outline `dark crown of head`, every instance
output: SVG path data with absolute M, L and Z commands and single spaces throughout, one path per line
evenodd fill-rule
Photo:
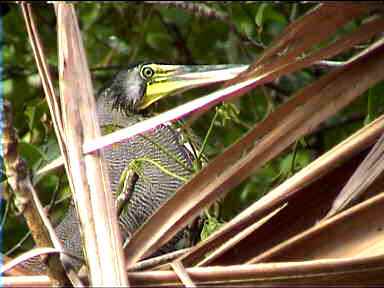
M 131 65 L 124 70 L 117 72 L 109 83 L 100 90 L 97 97 L 103 97 L 105 102 L 112 102 L 113 109 L 120 110 L 127 113 L 137 113 L 137 107 L 145 93 L 146 87 L 146 80 L 141 77 L 139 69 L 142 63 L 139 64 Z

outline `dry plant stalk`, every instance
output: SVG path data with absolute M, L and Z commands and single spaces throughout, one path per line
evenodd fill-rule
M 325 218 L 331 217 L 342 210 L 349 205 L 365 192 L 370 186 L 379 176 L 383 174 L 384 166 L 383 152 L 384 148 L 384 133 L 381 137 L 371 150 L 365 159 L 358 168 L 335 200 L 333 204 L 331 209 Z
M 350 284 L 355 283 L 359 283 L 358 278 L 359 276 L 365 281 L 361 283 L 375 283 L 379 279 L 383 279 L 384 263 L 383 265 L 384 255 L 376 256 L 356 258 L 332 259 L 305 261 L 264 263 L 223 266 L 196 267 L 186 268 L 186 272 L 193 279 L 195 284 L 200 285 L 205 285 L 236 286 L 240 284 L 256 285 L 275 284 L 295 284 L 304 283 L 318 284 L 335 283 L 333 279 L 337 279 L 338 283 L 345 283 L 343 280 Z M 133 285 L 139 285 L 145 287 L 151 287 L 163 285 L 167 285 L 167 287 L 182 287 L 177 274 L 173 271 L 144 271 L 142 272 L 129 272 L 128 275 Z
M 8 258 L 6 262 L 0 269 L 0 274 L 2 275 L 7 274 L 16 267 L 16 269 L 18 269 L 17 265 L 31 258 L 38 256 L 45 256 L 49 254 L 57 254 L 63 252 L 55 248 L 51 248 L 50 247 L 46 248 L 35 248 L 28 251 L 12 259 L 8 257 L 6 258 Z M 31 271 L 27 270 L 25 275 L 31 275 Z M 21 268 L 20 270 L 22 271 L 25 269 Z M 16 276 L 13 274 L 11 274 L 11 276 Z M 19 275 L 20 273 L 15 272 Z
M 308 230 L 291 238 L 247 262 L 250 264 L 275 261 L 284 261 L 289 259 L 291 261 L 300 261 L 312 259 L 337 258 L 365 257 L 378 256 L 384 257 L 384 235 L 381 231 L 384 226 L 384 219 L 381 214 L 384 208 L 384 191 L 378 195 L 354 206 L 335 216 L 320 222 L 319 224 Z
M 3 263 L 3 267 L 1 270 L 1 275 L 4 276 L 18 276 L 33 275 L 35 274 L 26 269 L 22 268 L 18 266 L 14 267 L 12 267 L 9 269 L 4 269 L 4 265 L 5 266 L 12 262 L 11 261 L 15 260 L 15 259 L 5 255 L 1 255 Z
M 374 143 L 384 131 L 384 116 L 381 116 L 370 124 L 364 127 L 336 146 L 290 178 L 271 191 L 266 195 L 238 215 L 210 237 L 193 248 L 181 258 L 186 265 L 190 265 L 199 261 L 204 254 L 226 242 L 240 231 L 265 215 L 273 208 L 291 199 L 315 181 L 328 174 L 341 164 Z M 347 173 L 346 169 L 352 165 L 347 163 L 347 167 L 341 169 L 341 173 Z M 274 238 L 274 235 L 270 237 Z M 288 209 L 292 206 L 291 204 Z
M 354 5 L 348 4 L 341 6 L 335 3 L 321 3 L 285 28 L 281 37 L 277 38 L 253 65 L 246 71 L 242 73 L 237 77 L 227 82 L 227 86 L 242 79 L 247 79 L 251 77 L 255 77 L 263 74 L 273 72 L 278 67 L 283 67 L 296 62 L 308 57 L 302 53 L 308 53 L 308 50 L 317 44 L 325 40 L 335 33 L 338 29 L 350 21 L 365 14 L 370 10 L 375 8 L 374 5 L 370 5 L 365 3 L 361 3 Z
M 189 250 L 191 248 L 184 248 L 155 257 L 141 261 L 130 267 L 127 271 L 138 271 L 147 270 L 152 268 L 169 262 L 172 261 L 181 256 Z
M 65 148 L 65 143 L 60 106 L 58 102 L 58 99 L 55 94 L 52 78 L 49 71 L 40 37 L 33 17 L 31 4 L 23 2 L 20 3 L 23 15 L 31 46 L 34 54 L 40 78 L 41 78 L 43 87 L 47 102 L 51 115 L 53 126 L 57 139 L 62 157 L 68 160 L 63 162 L 68 175 L 69 174 L 68 157 Z M 82 285 L 77 276 L 70 265 L 65 265 L 68 278 L 71 280 L 72 284 L 78 286 Z M 62 246 L 60 241 L 59 241 L 53 232 L 51 236 L 55 238 L 56 247 Z M 66 255 L 62 253 L 60 256 L 61 260 L 67 262 Z M 68 180 L 72 191 L 73 189 L 73 184 L 70 178 Z
M 36 25 L 33 17 L 31 4 L 23 2 L 20 2 L 21 7 L 32 50 L 35 58 L 37 67 L 44 91 L 46 100 L 49 108 L 54 129 L 57 139 L 62 157 L 61 156 L 59 165 L 55 164 L 56 168 L 64 164 L 68 175 L 68 161 L 63 161 L 62 158 L 66 158 L 68 157 L 66 153 L 62 119 L 60 107 L 58 102 L 58 98 L 55 93 L 52 78 L 46 60 L 46 58 Z M 68 179 L 71 187 L 73 187 L 73 183 Z M 44 169 L 42 172 L 38 172 L 37 175 L 44 173 Z
M 171 263 L 171 267 L 172 267 L 176 274 L 184 285 L 185 287 L 189 287 L 193 288 L 197 287 L 188 274 L 185 268 L 182 264 L 181 262 L 176 260 Z
M 370 87 L 384 78 L 383 68 L 384 62 L 384 48 L 383 41 L 379 41 L 359 55 L 349 64 L 335 70 L 297 93 L 295 97 L 275 111 L 244 138 L 255 146 L 248 153 L 233 165 L 227 165 L 229 159 L 233 158 L 229 155 L 233 151 L 244 151 L 244 147 L 251 146 L 246 144 L 226 151 L 215 159 L 184 186 L 167 202 L 135 233 L 125 251 L 128 266 L 133 264 L 142 257 L 149 254 L 157 249 L 172 237 L 205 207 L 214 201 L 225 192 L 239 184 L 251 173 L 284 150 L 296 140 L 314 130 L 317 125 L 347 105 Z M 214 170 L 209 169 L 214 165 Z
M 6 276 L 1 278 L 1 281 L 2 287 L 43 287 L 52 286 L 54 285 L 48 276 L 44 275 L 38 275 L 34 276 Z
M 378 256 L 356 258 L 334 259 L 294 262 L 283 262 L 252 264 L 242 265 L 185 268 L 185 269 L 196 285 L 216 285 L 233 287 L 242 284 L 255 286 L 260 285 L 264 286 L 267 284 L 280 285 L 285 284 L 306 284 L 311 283 L 312 285 L 321 284 L 337 283 L 352 284 L 382 284 L 382 280 L 384 269 L 383 261 L 384 257 L 382 255 Z M 128 276 L 132 284 L 142 287 L 184 287 L 177 274 L 173 271 L 146 271 L 142 272 L 129 272 Z M 4 287 L 14 287 L 18 285 L 28 285 L 28 287 L 40 287 L 52 284 L 47 276 L 26 276 L 24 277 L 2 277 L 2 283 Z
M 381 41 L 353 59 L 346 66 L 338 68 L 312 85 L 308 86 L 297 94 L 296 98 L 284 105 L 237 143 L 216 159 L 185 186 L 136 234 L 128 246 L 129 265 L 153 251 L 169 239 L 205 206 L 240 182 L 250 173 L 281 152 L 296 139 L 313 130 L 316 125 L 349 103 L 371 85 L 384 78 L 382 69 L 384 62 L 383 45 Z M 270 193 L 240 217 L 237 217 L 212 237 L 177 260 L 176 272 L 166 271 L 130 272 L 134 284 L 163 284 L 172 282 L 175 286 L 181 284 L 179 278 L 187 285 L 201 284 L 206 282 L 239 280 L 244 283 L 255 280 L 255 283 L 272 283 L 293 278 L 293 283 L 299 283 L 303 278 L 318 277 L 329 277 L 333 268 L 342 274 L 346 271 L 355 275 L 364 271 L 375 273 L 384 270 L 382 256 L 326 261 L 309 261 L 298 263 L 281 263 L 248 265 L 225 267 L 213 267 L 185 269 L 182 265 L 191 264 L 191 259 L 196 260 L 218 243 L 222 243 L 237 231 L 247 227 L 243 232 L 247 235 L 254 232 L 252 223 L 292 195 L 294 190 L 308 179 L 313 179 L 326 171 L 325 166 L 327 162 L 318 162 L 306 173 L 298 177 Z M 307 49 L 335 32 L 338 27 L 370 10 L 370 6 L 365 4 L 346 7 L 337 17 L 340 8 L 330 4 L 321 4 L 304 19 L 287 29 L 286 37 L 281 37 L 242 78 L 256 77 L 243 86 L 239 85 L 224 97 L 237 96 L 257 85 L 262 84 L 284 74 L 290 73 L 337 54 L 360 42 L 368 39 L 382 30 L 383 19 L 379 18 L 362 25 L 357 32 L 304 59 L 297 57 Z M 344 150 L 321 160 L 334 162 L 355 153 L 375 137 L 384 126 L 380 126 L 366 138 L 356 140 L 354 150 Z M 85 139 L 84 151 L 89 152 L 104 146 L 99 144 L 94 138 L 100 136 L 91 131 L 89 139 Z M 331 15 L 333 18 L 324 20 L 325 25 L 321 27 L 319 36 L 311 30 L 309 38 L 308 24 Z M 83 139 L 78 139 L 75 158 L 81 158 L 80 146 Z M 206 109 L 225 98 L 216 98 L 209 104 L 202 104 Z M 225 235 L 218 242 L 214 242 L 216 235 Z M 83 125 L 83 115 L 74 120 Z M 217 251 L 230 249 L 223 244 Z M 76 166 L 80 172 L 84 168 L 82 164 Z M 200 265 L 206 264 L 212 260 L 203 260 Z M 202 195 L 193 195 L 193 190 L 198 191 Z M 289 115 L 282 119 L 281 115 Z M 91 155 L 85 157 L 93 159 Z
M 225 242 L 241 229 L 249 225 L 270 211 L 272 208 L 285 202 L 297 192 L 302 187 L 312 182 L 340 163 L 357 153 L 371 144 L 384 132 L 384 117 L 382 116 L 350 137 L 316 160 L 304 169 L 277 187 L 237 216 L 216 233 L 212 235 L 203 242 L 199 244 L 183 257 L 186 265 L 190 265 L 211 249 Z M 294 107 L 289 108 L 289 105 L 293 105 L 299 98 L 293 98 L 292 101 L 288 102 L 271 115 L 253 131 L 245 137 L 249 137 L 253 134 L 256 137 L 263 134 L 265 130 L 261 130 L 262 126 L 271 120 L 267 127 L 271 125 L 283 115 L 293 114 Z M 356 65 L 354 74 L 357 76 L 360 70 L 358 65 Z M 246 145 L 243 138 L 238 144 Z M 223 153 L 224 155 L 232 149 L 232 147 Z M 345 83 L 348 85 L 349 81 L 347 77 Z M 333 85 L 339 85 L 336 80 Z M 371 61 L 376 61 L 374 56 Z M 310 97 L 314 93 L 308 93 Z M 302 93 L 300 97 L 306 96 Z M 355 81 L 360 81 L 360 78 Z
M 361 33 L 361 29 L 359 33 L 360 36 L 353 38 L 353 40 L 343 41 L 338 45 L 332 45 L 327 49 L 327 53 L 320 51 L 311 55 L 307 58 L 297 60 L 290 64 L 290 61 L 293 56 L 289 54 L 288 55 L 284 55 L 277 61 L 278 65 L 272 69 L 271 65 L 269 65 L 271 71 L 264 69 L 258 69 L 257 71 L 259 74 L 252 76 L 259 80 L 255 81 L 250 80 L 249 86 L 260 84 L 264 83 L 265 81 L 269 81 L 278 76 L 287 73 L 289 73 L 307 66 L 318 61 L 319 60 L 323 59 L 327 56 L 329 57 L 337 54 L 341 52 L 342 50 L 352 46 L 353 44 L 366 39 L 365 36 L 366 33 Z M 216 159 L 220 159 L 220 165 L 216 166 L 214 165 L 219 162 L 212 161 L 215 163 L 209 165 L 202 171 L 193 179 L 182 188 L 181 187 L 181 191 L 189 189 L 191 194 L 195 191 L 201 191 L 205 189 L 209 189 L 206 184 L 214 181 L 218 182 L 217 176 L 220 172 L 218 171 L 226 171 L 222 174 L 228 173 L 229 175 L 227 163 L 231 161 L 230 159 L 236 159 L 248 150 L 244 147 L 248 147 L 253 146 L 254 140 L 248 141 L 249 144 L 241 145 L 242 148 L 232 149 L 232 154 L 236 154 L 236 157 L 234 157 L 229 153 L 225 155 L 221 155 Z M 180 219 L 181 215 L 188 213 L 179 211 L 173 214 L 180 215 L 176 217 L 180 220 L 172 219 L 169 223 L 170 225 L 165 229 L 170 229 L 165 236 L 163 232 L 158 232 L 164 235 L 160 237 L 164 238 L 159 242 L 153 238 L 154 235 L 148 235 L 144 236 L 144 233 L 139 237 L 138 235 L 141 230 L 145 229 L 144 226 L 135 235 L 131 241 L 131 247 L 128 248 L 126 254 L 129 259 L 129 265 L 134 263 L 137 259 L 128 251 L 130 248 L 136 254 L 144 253 L 141 255 L 146 255 L 158 248 L 157 246 L 162 244 L 170 239 L 171 235 L 173 235 L 175 230 L 186 224 L 187 220 L 182 220 Z M 189 215 L 184 215 L 190 220 L 200 210 L 206 205 L 213 201 L 213 197 L 216 196 L 210 195 L 211 199 L 203 203 L 202 198 L 204 193 L 201 193 L 200 196 L 193 200 L 184 202 L 189 203 L 199 203 L 193 208 L 189 208 Z M 295 107 L 291 107 L 296 104 L 299 108 L 302 104 L 304 95 L 300 97 L 296 97 L 298 98 L 297 102 L 293 101 L 292 106 L 287 105 L 285 113 L 276 113 L 272 116 L 266 122 L 271 124 L 271 122 L 278 121 L 281 115 L 286 115 L 293 112 Z M 350 9 L 353 13 L 344 19 L 341 23 L 345 23 L 346 19 L 351 19 L 357 15 L 360 15 L 367 11 L 367 6 L 362 5 L 357 8 L 354 6 Z M 147 244 L 143 239 L 151 240 L 155 246 L 149 248 L 149 246 L 143 250 L 149 250 L 147 251 L 139 251 L 142 249 L 136 249 L 139 247 L 133 246 L 133 242 L 142 247 Z M 232 179 L 236 179 L 234 184 L 231 183 L 230 188 L 239 183 L 240 179 L 244 179 L 244 175 L 247 175 L 247 172 L 242 175 L 241 172 L 237 174 L 238 178 L 232 176 Z M 300 49 L 304 49 L 304 47 L 308 48 L 313 47 L 315 43 L 306 41 L 304 41 L 305 45 L 303 44 Z M 267 131 L 263 130 L 265 128 L 256 129 L 259 135 L 263 135 L 271 129 L 270 127 L 264 127 L 268 129 Z M 215 184 L 216 189 L 224 190 L 228 190 L 228 188 L 224 186 L 219 186 L 224 183 L 223 182 Z M 157 231 L 152 229 L 157 229 L 162 226 L 157 223 L 150 228 L 148 228 L 147 232 L 152 231 Z M 329 27 L 328 36 L 335 31 L 334 27 L 330 23 Z M 317 87 L 312 87 L 313 91 L 317 89 L 323 85 L 319 83 Z M 291 116 L 292 120 L 297 122 L 298 117 L 294 120 L 295 116 Z M 266 147 L 270 147 L 271 143 L 264 143 Z M 160 221 L 167 221 L 167 220 L 159 216 Z M 322 33 L 323 37 L 316 40 L 319 41 L 324 39 L 324 33 Z M 305 109 L 299 109 L 301 113 L 305 113 Z M 233 171 L 236 171 L 237 168 L 233 164 Z M 304 25 L 301 25 L 304 30 L 308 32 Z M 205 178 L 210 177 L 214 179 L 211 181 Z M 250 171 L 249 166 L 248 169 L 244 168 L 244 171 Z M 204 170 L 210 171 L 204 175 Z M 179 227 L 173 224 L 178 222 Z M 204 187 L 198 187 L 202 185 L 201 183 L 204 183 Z M 306 126 L 309 127 L 312 125 L 317 125 L 313 123 L 313 124 Z M 242 86 L 237 89 L 244 89 Z M 308 98 L 311 95 L 304 96 Z M 176 199 L 173 205 L 176 205 Z M 292 108 L 291 112 L 287 111 Z M 246 144 L 245 140 L 242 144 Z M 246 87 L 245 89 L 248 89 L 250 87 Z M 180 191 L 177 193 L 179 194 L 182 192 Z M 137 243 L 135 238 L 135 237 L 137 237 Z M 144 238 L 139 240 L 140 237 Z M 273 46 L 271 49 L 275 49 Z M 340 49 L 341 46 L 344 49 Z M 313 110 L 316 105 L 313 106 Z M 288 121 L 285 118 L 284 121 Z M 264 153 L 265 156 L 268 153 Z M 179 198 L 176 195 L 175 198 Z M 174 226 L 171 228 L 171 224 Z M 277 147 L 282 146 L 281 144 Z M 356 8 L 358 10 L 353 10 Z M 263 126 L 262 124 L 258 126 Z M 357 97 L 358 95 L 353 96 Z M 325 119 L 325 114 L 324 117 L 323 119 Z M 346 103 L 342 105 L 346 105 Z M 311 114 L 307 114 L 307 116 Z M 280 128 L 284 128 L 283 126 Z M 132 129 L 135 127 L 131 127 Z M 213 190 L 211 187 L 211 191 Z M 374 32 L 377 33 L 378 31 Z M 315 104 L 318 105 L 319 103 Z M 226 180 L 230 181 L 229 179 Z M 367 31 L 362 31 L 365 32 Z M 282 112 L 284 111 L 279 111 Z M 330 115 L 332 114 L 327 114 Z
M 83 141 L 98 138 L 101 134 L 98 124 L 90 75 L 82 42 L 75 11 L 72 4 L 65 4 L 59 3 L 57 7 L 57 15 L 59 54 L 59 68 L 61 101 L 62 105 L 64 130 L 66 137 L 66 149 L 69 157 L 69 175 L 74 185 L 73 195 L 79 216 L 82 230 L 86 256 L 90 273 L 91 284 L 97 286 L 127 286 L 128 284 L 124 267 L 121 237 L 118 225 L 117 215 L 113 203 L 108 176 L 103 163 L 102 152 L 84 156 L 82 152 Z
M 222 245 L 216 249 L 202 261 L 195 266 L 207 266 L 217 258 L 233 247 L 238 243 L 244 240 L 248 236 L 253 233 L 259 228 L 266 224 L 272 218 L 288 205 L 286 203 L 280 207 L 276 209 L 260 220 L 247 227 L 243 229 L 236 235 L 230 239 Z M 177 260 L 181 263 L 181 259 Z
M 13 127 L 12 114 L 9 102 L 5 102 L 4 105 L 5 124 L 3 134 L 4 159 L 8 182 L 12 188 L 15 194 L 15 202 L 19 210 L 25 218 L 30 231 L 35 242 L 40 247 L 55 247 L 59 251 L 64 251 L 59 240 L 58 240 L 38 198 L 31 181 L 27 165 L 19 156 L 17 150 L 18 143 L 16 134 Z M 54 254 L 45 257 L 43 261 L 48 265 L 48 274 L 54 285 L 64 286 L 70 284 L 60 260 L 59 255 Z
M 211 250 L 219 250 L 226 242 L 216 248 L 212 242 L 221 242 L 228 237 L 227 233 L 233 233 L 241 227 L 251 222 L 252 218 L 257 219 L 272 207 L 277 202 L 284 201 L 289 203 L 284 210 L 258 229 L 229 249 L 223 254 L 209 262 L 204 259 L 204 266 L 227 265 L 235 265 L 242 264 L 302 232 L 313 227 L 327 212 L 333 200 L 352 174 L 362 159 L 365 155 L 365 150 L 345 162 L 331 166 L 315 167 L 323 169 L 309 169 L 310 174 L 301 174 L 310 178 L 296 178 L 296 182 L 290 182 L 291 186 L 282 184 L 271 191 L 275 196 L 268 199 L 272 200 L 260 206 L 255 205 L 255 209 L 248 211 L 251 215 L 249 219 L 243 217 L 238 225 L 231 225 L 232 229 L 225 229 L 215 241 L 210 241 Z M 313 177 L 313 172 L 317 173 L 317 177 Z M 278 196 L 276 192 L 284 192 Z M 248 251 L 245 253 L 240 253 L 237 251 Z M 195 255 L 202 252 L 196 251 Z M 286 182 L 289 184 L 290 177 Z M 302 168 L 302 173 L 306 170 Z
M 234 99 L 244 94 L 257 86 L 265 84 L 279 77 L 313 65 L 324 59 L 332 57 L 342 52 L 347 50 L 357 44 L 367 40 L 382 31 L 381 26 L 384 25 L 384 19 L 378 18 L 362 25 L 355 33 L 344 37 L 317 52 L 315 52 L 304 57 L 299 57 L 296 53 L 293 55 L 284 55 L 283 48 L 275 53 L 283 55 L 275 61 L 270 60 L 269 57 L 263 58 L 265 62 L 256 61 L 260 67 L 247 70 L 234 79 L 227 82 L 233 85 L 182 105 L 156 116 L 138 123 L 101 137 L 84 143 L 84 153 L 90 153 L 97 150 L 128 139 L 136 135 L 152 129 L 164 123 L 175 120 L 193 113 L 200 115 L 218 103 L 230 99 Z M 315 43 L 311 42 L 305 41 L 305 48 L 309 49 L 324 38 L 319 38 Z M 329 37 L 334 28 L 331 24 L 332 29 L 327 34 Z M 360 7 L 360 13 L 366 11 Z M 248 75 L 244 81 L 245 75 Z M 285 38 L 285 33 L 282 38 Z

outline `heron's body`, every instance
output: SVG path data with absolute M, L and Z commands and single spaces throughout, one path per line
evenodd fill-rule
M 121 176 L 125 169 L 135 162 L 136 168 L 140 171 L 135 171 L 138 175 L 138 179 L 134 184 L 133 191 L 130 192 L 130 196 L 120 217 L 120 222 L 123 234 L 123 239 L 128 240 L 136 229 L 137 229 L 144 223 L 146 219 L 180 187 L 192 174 L 192 168 L 193 156 L 186 148 L 182 142 L 181 134 L 171 125 L 164 125 L 152 131 L 134 137 L 121 143 L 114 145 L 104 150 L 104 157 L 107 162 L 112 191 L 118 191 L 121 180 Z M 111 109 L 111 105 L 105 102 L 105 98 L 99 98 L 97 105 L 101 128 L 110 131 L 107 127 L 113 127 L 120 129 L 132 125 L 146 118 L 139 115 L 124 115 L 124 113 L 116 113 L 116 110 Z
M 112 190 L 115 194 L 124 193 L 128 194 L 127 200 L 119 217 L 122 235 L 125 243 L 129 240 L 132 235 L 160 206 L 176 192 L 193 173 L 192 164 L 193 156 L 184 144 L 181 134 L 171 125 L 162 125 L 154 130 L 134 137 L 105 149 L 103 154 L 107 164 Z M 246 68 L 245 66 L 232 65 L 202 66 L 186 66 L 147 64 L 140 64 L 117 74 L 111 83 L 97 95 L 97 113 L 103 134 L 107 134 L 119 129 L 127 127 L 146 118 L 139 112 L 162 97 L 195 87 L 232 78 Z M 82 248 L 79 230 L 79 223 L 74 205 L 70 205 L 69 210 L 59 225 L 55 228 L 59 238 L 63 241 L 64 247 L 72 254 L 82 257 Z M 121 185 L 122 177 L 128 168 L 136 167 L 137 178 L 134 182 L 130 191 L 123 191 L 127 187 Z M 165 252 L 176 248 L 176 243 L 187 234 L 186 230 L 180 232 L 163 248 Z M 79 267 L 81 263 L 74 259 L 72 265 Z M 34 264 L 34 270 L 40 270 L 39 266 Z M 188 246 L 188 239 L 184 239 L 184 245 Z
M 132 235 L 160 205 L 166 201 L 184 182 L 180 178 L 174 177 L 162 171 L 158 166 L 144 160 L 150 159 L 181 178 L 187 179 L 192 175 L 192 166 L 193 156 L 184 146 L 179 134 L 172 126 L 166 125 L 144 134 L 144 137 L 139 135 L 104 150 L 104 157 L 107 162 L 112 191 L 117 192 L 123 171 L 135 160 L 140 167 L 139 176 L 127 202 L 119 218 L 122 235 L 125 243 Z M 81 257 L 82 253 L 79 224 L 74 205 L 71 204 L 65 217 L 56 228 L 56 232 L 63 241 L 64 248 L 76 256 Z M 101 128 L 113 126 L 126 127 L 145 118 L 138 115 L 118 115 L 113 111 L 109 110 L 110 106 L 103 104 L 99 101 L 97 107 Z M 184 230 L 180 233 L 167 245 L 163 247 L 162 252 L 167 252 L 175 249 L 189 246 L 188 231 Z M 74 259 L 71 264 L 76 268 L 80 267 L 81 263 Z M 175 158 L 169 157 L 168 153 L 173 154 Z M 168 151 L 164 152 L 159 145 Z

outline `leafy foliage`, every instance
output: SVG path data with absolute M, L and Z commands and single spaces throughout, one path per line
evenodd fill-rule
M 199 64 L 252 63 L 266 47 L 273 41 L 289 23 L 302 15 L 316 4 L 310 3 L 229 3 L 225 2 L 201 3 L 193 2 L 186 6 L 177 4 L 119 3 L 80 3 L 76 5 L 92 75 L 95 93 L 119 70 L 137 61 L 150 61 L 174 64 Z M 19 8 L 16 4 L 8 4 L 11 9 L 3 16 L 4 28 L 3 56 L 4 62 L 3 84 L 5 97 L 11 101 L 14 115 L 14 125 L 20 138 L 19 153 L 26 159 L 33 174 L 44 165 L 60 155 L 40 81 Z M 230 219 L 241 210 L 248 206 L 275 186 L 311 162 L 313 158 L 325 152 L 362 126 L 383 113 L 383 83 L 372 88 L 354 103 L 330 119 L 314 133 L 298 142 L 277 159 L 273 160 L 223 199 L 218 215 L 208 217 L 203 232 L 203 238 L 213 232 L 222 222 Z M 273 83 L 262 87 L 231 103 L 225 103 L 198 118 L 186 119 L 186 125 L 191 125 L 193 131 L 201 139 L 207 139 L 204 152 L 208 159 L 213 158 L 238 139 L 277 106 L 283 103 L 297 90 L 320 77 L 324 71 L 317 66 L 279 79 Z M 57 50 L 54 8 L 50 5 L 34 4 L 34 11 L 53 75 L 57 73 Z M 50 175 L 34 180 L 45 205 L 51 201 L 52 195 L 57 194 L 56 199 L 64 199 L 68 194 L 68 188 L 61 175 Z M 2 249 L 7 252 L 26 232 L 21 216 L 15 216 L 15 210 L 11 204 L 7 219 L 3 230 L 6 236 Z M 218 87 L 210 87 L 189 92 L 181 97 L 173 97 L 155 105 L 155 110 L 160 112 L 207 93 Z M 360 23 L 355 21 L 343 29 L 355 29 Z M 334 60 L 342 61 L 350 55 L 343 55 Z M 1 215 L 5 215 L 7 205 L 2 205 Z M 206 137 L 211 126 L 211 133 Z

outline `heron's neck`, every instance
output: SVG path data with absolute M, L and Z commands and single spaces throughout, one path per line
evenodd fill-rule
M 97 113 L 99 120 L 99 124 L 101 127 L 106 126 L 112 126 L 121 127 L 121 128 L 130 126 L 146 118 L 145 116 L 132 112 L 128 111 L 124 111 L 121 109 L 117 109 L 114 107 L 114 103 L 111 99 L 103 98 L 97 98 Z

